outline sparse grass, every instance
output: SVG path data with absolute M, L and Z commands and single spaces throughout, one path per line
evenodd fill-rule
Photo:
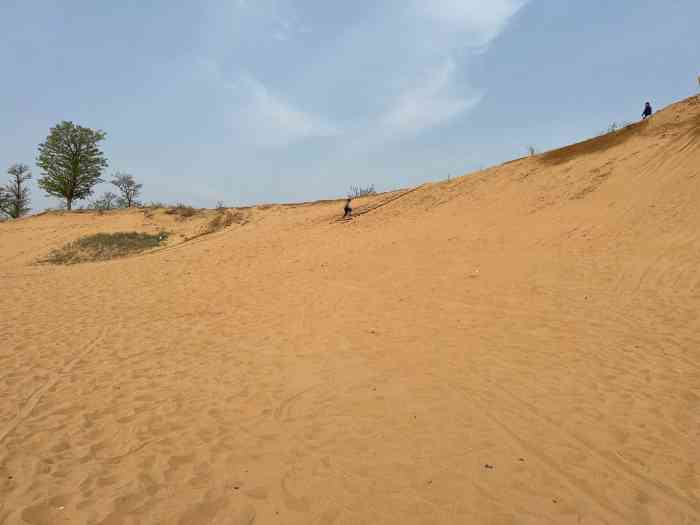
M 634 123 L 626 121 L 620 122 L 613 121 L 607 128 L 607 129 L 600 132 L 597 136 L 602 136 L 610 133 L 614 133 L 623 129 L 629 126 Z
M 205 232 L 208 233 L 213 233 L 229 226 L 234 222 L 234 214 L 228 211 L 223 211 L 225 212 L 218 213 L 210 220 L 206 227 Z
M 166 210 L 166 214 L 175 215 L 182 220 L 192 217 L 200 212 L 200 210 L 198 210 L 189 205 L 186 205 L 182 203 L 178 203 L 173 207 L 171 207 Z
M 83 237 L 60 248 L 51 252 L 46 259 L 39 261 L 54 264 L 60 264 L 64 265 L 107 260 L 134 255 L 159 246 L 167 237 L 167 233 L 150 234 L 138 232 L 118 232 L 116 233 L 100 233 Z
M 186 239 L 191 240 L 195 238 L 222 230 L 234 224 L 244 225 L 248 222 L 245 213 L 239 210 L 228 210 L 220 208 L 217 213 L 200 232 Z

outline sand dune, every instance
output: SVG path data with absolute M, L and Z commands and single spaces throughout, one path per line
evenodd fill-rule
M 243 209 L 247 221 L 193 240 L 213 211 L 180 222 L 161 211 L 46 214 L 0 225 L 0 524 L 252 524 L 466 523 L 503 524 L 700 524 L 700 97 L 672 105 L 648 121 L 610 135 L 445 182 L 367 198 L 356 204 L 363 214 L 349 222 L 338 222 L 342 201 Z M 90 232 L 171 230 L 167 247 L 132 258 L 70 266 L 35 265 L 49 251 Z

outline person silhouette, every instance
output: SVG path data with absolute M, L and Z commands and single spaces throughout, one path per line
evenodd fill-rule
M 645 120 L 652 115 L 652 107 L 650 103 L 651 102 L 646 102 L 645 105 L 642 115 L 642 119 Z
M 347 218 L 351 217 L 352 213 L 351 201 L 351 197 L 348 197 L 344 208 L 344 214 L 343 218 Z

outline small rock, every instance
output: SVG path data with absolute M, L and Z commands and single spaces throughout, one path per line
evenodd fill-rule
M 484 467 L 488 469 L 493 469 L 496 467 L 494 466 L 489 464 L 485 464 Z

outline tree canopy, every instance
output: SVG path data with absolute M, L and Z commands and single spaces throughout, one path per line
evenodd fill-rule
M 45 171 L 37 183 L 48 195 L 65 199 L 67 209 L 71 210 L 73 201 L 83 199 L 92 194 L 94 186 L 103 181 L 100 177 L 103 171 L 108 165 L 107 161 L 99 147 L 99 143 L 106 137 L 104 132 L 80 126 L 68 121 L 64 121 L 51 128 L 46 141 L 40 144 L 37 164 Z

